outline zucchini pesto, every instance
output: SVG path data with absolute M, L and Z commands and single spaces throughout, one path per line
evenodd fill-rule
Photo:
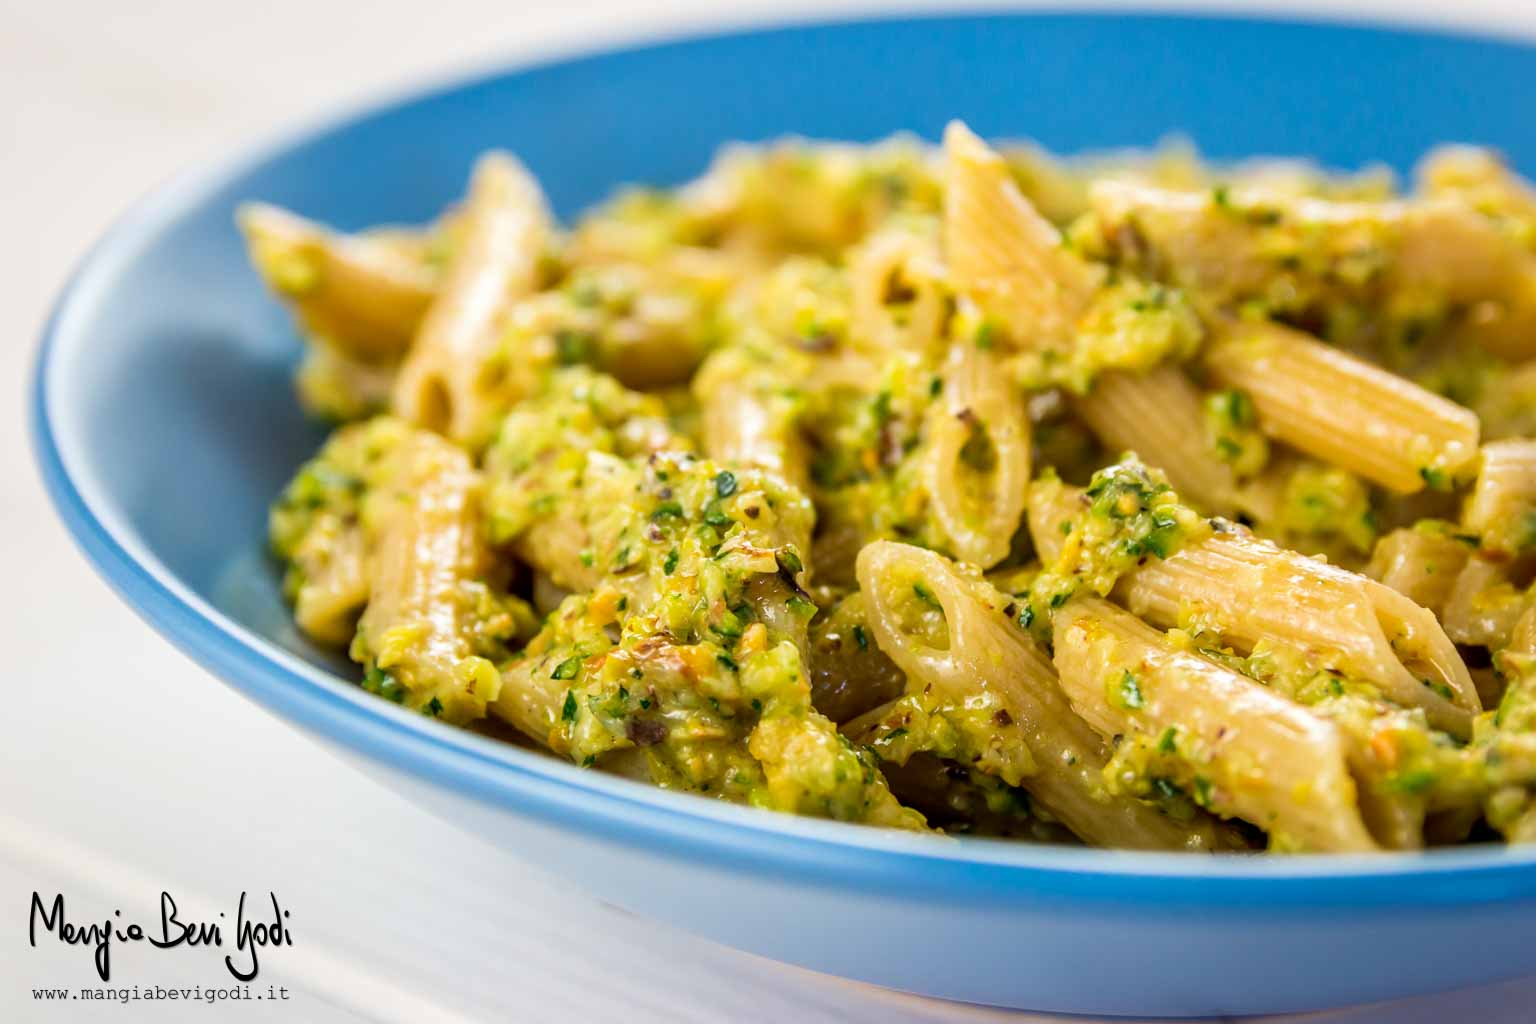
M 337 428 L 273 505 L 269 530 L 298 626 L 318 642 L 348 649 L 369 692 L 452 726 L 502 727 L 576 765 L 755 807 L 899 828 L 1144 849 L 1366 851 L 1536 836 L 1536 191 L 1488 152 L 1450 147 L 1429 154 L 1406 194 L 1384 170 L 1332 175 L 1295 161 L 1207 166 L 1185 147 L 1062 160 L 1030 145 L 989 145 L 955 122 L 937 149 L 904 137 L 869 146 L 800 142 L 727 147 L 701 178 L 674 190 L 627 189 L 568 228 L 553 221 L 535 179 L 506 153 L 481 158 L 463 200 L 427 227 L 342 234 L 283 210 L 250 204 L 239 215 L 257 271 L 293 312 L 307 343 L 296 383 L 303 406 Z

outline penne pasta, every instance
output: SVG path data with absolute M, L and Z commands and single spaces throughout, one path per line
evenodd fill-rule
M 1405 528 L 1393 531 L 1378 541 L 1369 564 L 1364 571 L 1365 575 L 1402 594 L 1415 603 L 1441 616 L 1458 578 L 1473 551 L 1465 539 L 1445 530 Z
M 505 153 L 482 157 L 473 174 L 459 242 L 438 293 L 422 321 L 396 381 L 393 396 L 394 412 L 413 423 L 444 433 L 461 443 L 484 443 L 494 426 L 494 374 L 487 374 L 487 365 L 498 348 L 501 319 L 509 301 L 533 291 L 538 284 L 541 258 L 550 232 L 549 218 L 539 186 L 522 166 Z
M 1497 218 L 1510 220 L 1523 225 L 1536 225 L 1536 189 L 1513 172 L 1494 151 L 1471 146 L 1443 146 L 1431 151 L 1419 166 L 1417 174 L 1422 191 L 1428 196 L 1450 196 L 1460 198 L 1478 210 Z
M 1462 737 L 1468 733 L 1471 716 L 1481 710 L 1474 685 L 1454 646 L 1431 613 L 1393 590 L 1373 580 L 1279 548 L 1233 529 L 1131 573 L 1123 580 L 1115 595 L 1134 613 L 1166 629 L 1194 617 L 1239 650 L 1249 650 L 1262 641 L 1283 644 L 1305 653 L 1318 665 L 1379 687 L 1385 695 L 1405 706 L 1422 708 L 1434 726 Z
M 1464 530 L 1480 538 L 1482 551 L 1509 557 L 1521 555 L 1536 547 L 1536 440 L 1505 440 L 1483 445 L 1480 467 L 1474 488 L 1466 503 L 1462 520 Z
M 1475 554 L 1465 563 L 1446 599 L 1441 615 L 1447 635 L 1457 643 L 1497 650 L 1506 646 L 1528 603 L 1524 590 L 1514 584 L 1511 567 L 1506 560 Z
M 294 601 L 294 620 L 304 633 L 319 642 L 336 646 L 343 646 L 353 637 L 360 611 L 368 602 L 371 591 L 371 582 L 364 539 L 360 528 L 342 528 L 333 537 L 318 531 L 306 538 L 307 547 L 295 552 L 295 561 L 304 566 L 304 583 L 297 591 Z
M 344 427 L 296 474 L 270 512 L 269 536 L 273 552 L 287 565 L 283 589 L 294 605 L 296 623 L 305 634 L 321 643 L 344 647 L 355 634 L 358 618 L 371 594 L 371 543 L 363 521 L 370 494 L 387 483 L 399 464 L 392 455 L 412 434 L 411 427 L 393 418 L 381 417 Z
M 1117 452 L 1134 451 L 1143 461 L 1162 470 L 1179 493 L 1207 514 L 1232 515 L 1244 504 L 1231 464 L 1221 459 L 1205 436 L 1205 416 L 1200 393 L 1181 368 L 1166 365 L 1144 373 L 1121 371 L 1101 374 L 1088 394 L 1073 401 L 1073 407 L 1108 450 Z
M 417 328 L 436 296 L 436 274 L 425 261 L 408 257 L 386 242 L 363 236 L 344 236 L 274 206 L 255 203 L 242 206 L 236 215 L 254 263 L 270 287 L 290 303 L 309 336 L 352 360 L 373 364 L 395 362 L 407 351 Z
M 1276 324 L 1227 320 L 1206 353 L 1203 364 L 1219 383 L 1250 394 L 1264 432 L 1315 457 L 1339 465 L 1398 492 L 1409 493 L 1430 485 L 1443 488 L 1468 469 L 1477 452 L 1479 425 L 1475 414 L 1355 357 Z
M 479 499 L 482 482 L 463 451 L 431 434 L 417 433 L 404 440 L 390 458 L 395 464 L 388 485 L 369 497 L 377 535 L 369 599 L 353 644 L 353 656 L 403 688 L 403 702 L 456 724 L 483 717 L 487 704 L 496 699 L 502 680 L 487 656 L 497 613 L 484 577 L 490 570 L 490 554 Z
M 851 268 L 851 306 L 850 337 L 854 342 L 882 350 L 929 351 L 941 344 L 950 313 L 950 297 L 936 241 L 925 232 L 899 229 L 887 229 L 871 237 L 858 251 Z
M 799 433 L 799 419 L 804 402 L 797 390 L 787 386 L 771 368 L 763 367 L 751 351 L 733 348 L 719 351 L 701 369 L 693 385 L 701 410 L 708 455 L 722 462 L 753 467 L 777 474 L 790 483 L 805 490 L 807 484 L 806 454 Z
M 1030 473 L 1030 425 L 1022 398 L 1001 370 L 994 354 L 962 341 L 953 346 L 946 361 L 943 400 L 932 408 L 925 475 L 933 514 L 957 556 L 984 569 L 1006 557 L 1022 515 Z
M 946 189 L 944 204 L 944 252 L 955 288 L 1002 318 L 1021 346 L 1039 348 L 1068 340 L 1104 279 L 1103 271 L 1062 248 L 1060 233 L 1036 211 L 1017 188 L 1004 161 L 960 122 L 951 122 L 945 131 Z
M 1261 188 L 1216 188 L 1202 192 L 1177 192 L 1106 180 L 1089 190 L 1095 220 L 1088 244 L 1116 263 L 1187 288 L 1213 307 L 1233 309 L 1246 305 L 1270 314 L 1323 319 L 1359 308 L 1373 308 L 1389 328 L 1412 331 L 1426 322 L 1445 321 L 1454 337 L 1510 359 L 1536 355 L 1536 257 L 1490 219 L 1460 199 L 1436 198 L 1412 201 L 1342 202 L 1290 196 Z
M 1128 613 L 1098 598 L 1078 597 L 1056 614 L 1054 662 L 1071 705 L 1107 742 L 1121 737 L 1122 750 L 1138 744 L 1143 762 L 1127 769 L 1133 776 L 1118 783 L 1137 792 L 1178 787 L 1198 804 L 1222 815 L 1246 820 L 1268 831 L 1274 847 L 1320 851 L 1363 851 L 1377 848 L 1360 815 L 1355 784 L 1348 770 L 1345 742 L 1334 726 L 1255 682 L 1199 656 L 1170 648 L 1164 637 Z
M 1009 600 L 978 581 L 964 578 L 938 554 L 886 541 L 867 546 L 859 556 L 859 581 L 869 610 L 870 626 L 882 650 L 907 674 L 909 686 L 930 687 L 957 702 L 985 694 L 996 697 L 1008 720 L 1022 731 L 1036 770 L 1019 781 L 1037 801 L 1088 843 L 1100 843 L 1113 833 L 1119 843 L 1145 848 L 1213 848 L 1224 840 L 1208 821 L 1181 823 L 1136 800 L 1106 795 L 1101 775 L 1107 760 L 1101 740 L 1071 711 L 1049 660 L 1003 611 Z M 918 596 L 939 635 L 929 637 L 908 621 L 907 606 L 917 587 L 924 590 Z

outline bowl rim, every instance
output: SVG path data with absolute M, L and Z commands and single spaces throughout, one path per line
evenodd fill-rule
M 754 810 L 587 771 L 560 759 L 431 720 L 379 699 L 246 629 L 193 593 L 114 515 L 85 466 L 88 461 L 56 394 L 116 278 L 176 220 L 201 208 L 224 183 L 348 125 L 491 81 L 639 52 L 820 28 L 930 20 L 1149 17 L 1175 22 L 1266 22 L 1336 31 L 1495 41 L 1503 45 L 1532 46 L 1524 37 L 1389 21 L 1217 13 L 1181 9 L 1090 7 L 1084 9 L 917 13 L 764 24 L 640 39 L 490 65 L 423 86 L 408 86 L 284 131 L 218 161 L 173 177 L 131 206 L 82 257 L 56 299 L 40 335 L 30 382 L 29 419 L 34 457 L 56 511 L 88 562 L 136 613 L 192 660 L 255 702 L 313 734 L 418 778 L 555 828 L 582 832 L 658 855 L 720 865 L 799 883 L 925 898 L 935 896 L 999 906 L 1014 900 L 1271 908 L 1468 904 L 1536 900 L 1536 849 L 1493 844 L 1421 852 L 1355 855 L 1217 856 L 1090 849 L 972 838 L 943 839 Z

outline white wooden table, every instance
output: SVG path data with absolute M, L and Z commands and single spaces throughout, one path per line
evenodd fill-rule
M 381 0 L 365 5 L 292 0 L 226 6 L 201 0 L 0 0 L 0 380 L 7 381 L 13 410 L 0 425 L 0 635 L 6 655 L 0 690 L 0 1020 L 208 1020 L 236 1016 L 226 1007 L 138 1001 L 111 1010 L 33 1001 L 31 988 L 91 984 L 88 953 L 50 943 L 29 949 L 24 928 L 32 890 L 65 893 L 80 915 L 122 908 L 126 919 L 154 920 L 160 890 L 173 892 L 186 917 L 229 911 L 240 890 L 276 890 L 293 915 L 294 947 L 267 953 L 258 985 L 284 985 L 291 999 L 240 1005 L 241 1020 L 458 1020 L 809 1021 L 878 1018 L 884 1021 L 1044 1020 L 900 996 L 745 956 L 600 905 L 568 885 L 531 876 L 477 839 L 450 829 L 324 752 L 192 666 L 120 605 L 77 556 L 47 507 L 28 452 L 21 416 L 35 333 L 68 269 L 121 208 L 174 172 L 298 120 L 406 82 L 472 64 L 723 19 L 712 2 L 675 0 L 661 11 L 605 0 Z M 1407 1004 L 1324 1016 L 1334 1022 L 1529 1021 L 1536 980 Z M 218 953 L 117 948 L 113 979 L 171 986 L 229 984 Z M 1422 2 L 1423 18 L 1536 29 L 1536 12 L 1522 0 L 1460 3 L 1454 12 Z M 787 15 L 782 6 L 757 0 L 734 7 L 730 20 Z M 1351 7 L 1388 10 L 1406 5 L 1382 0 Z M 823 0 L 813 11 L 851 6 Z

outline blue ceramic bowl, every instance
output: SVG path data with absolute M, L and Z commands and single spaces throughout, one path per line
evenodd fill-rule
M 567 217 L 623 181 L 675 182 L 698 171 L 721 141 L 791 134 L 868 140 L 904 128 L 932 136 L 959 115 L 984 135 L 1032 136 L 1060 149 L 1152 143 L 1167 132 L 1187 132 L 1213 156 L 1300 153 L 1343 167 L 1381 158 L 1403 170 L 1429 145 L 1449 139 L 1497 145 L 1529 173 L 1536 168 L 1528 105 L 1536 90 L 1536 48 L 1505 41 L 1355 26 L 1156 16 L 1046 15 L 893 20 L 752 32 L 647 46 L 498 73 L 372 109 L 170 185 L 132 211 L 89 256 L 61 298 L 42 338 L 32 411 L 38 461 L 58 510 L 87 556 L 144 618 L 215 675 L 441 814 L 618 905 L 762 955 L 914 992 L 1006 1006 L 1094 1013 L 1193 1015 L 1298 1010 L 1402 996 L 1536 972 L 1536 852 L 1493 847 L 1399 856 L 1266 859 L 1134 854 L 906 836 L 753 811 L 642 787 L 432 722 L 362 693 L 293 631 L 262 547 L 265 507 L 322 434 L 296 410 L 288 379 L 299 345 L 288 320 L 249 271 L 231 216 L 240 200 L 266 199 L 347 228 L 427 218 L 459 193 L 473 156 L 491 145 L 517 150 Z

